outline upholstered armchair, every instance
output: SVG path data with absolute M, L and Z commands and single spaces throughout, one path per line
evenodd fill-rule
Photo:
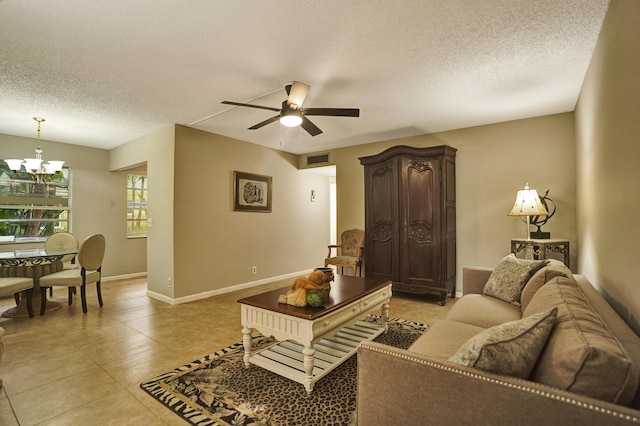
M 351 268 L 354 276 L 361 276 L 361 271 L 364 246 L 364 230 L 358 229 L 353 229 L 342 232 L 339 245 L 329 245 L 327 258 L 325 259 L 324 266 L 334 265 L 341 268 L 341 272 L 344 272 L 344 267 Z M 332 257 L 332 250 L 336 248 L 336 255 Z

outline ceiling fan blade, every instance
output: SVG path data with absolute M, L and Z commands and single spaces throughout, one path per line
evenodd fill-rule
M 324 133 L 319 128 L 308 119 L 307 118 L 303 116 L 302 119 L 301 127 L 306 131 L 312 136 L 315 136 L 319 134 Z
M 276 121 L 280 118 L 280 115 L 276 115 L 268 119 L 253 126 L 247 129 L 250 130 L 255 130 L 260 128 L 266 125 Z
M 288 105 L 295 104 L 299 108 L 300 108 L 306 97 L 308 93 L 310 86 L 306 84 L 294 81 L 290 87 L 288 91 L 288 98 L 287 103 Z
M 254 108 L 260 109 L 264 109 L 278 112 L 281 110 L 278 108 L 268 107 L 264 106 L 249 104 L 236 102 L 228 101 L 223 101 L 220 103 L 225 104 L 239 106 Z
M 359 117 L 360 110 L 356 108 L 304 108 L 301 112 L 305 115 L 328 116 Z

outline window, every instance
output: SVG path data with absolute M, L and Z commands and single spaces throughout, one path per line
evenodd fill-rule
M 11 171 L 5 162 L 0 159 L 0 234 L 1 240 L 10 241 L 44 241 L 46 237 L 56 232 L 69 231 L 70 204 L 69 181 L 69 169 L 65 168 L 53 175 L 44 175 L 44 182 L 36 182 L 34 178 L 23 169 L 18 172 Z
M 148 180 L 146 175 L 134 174 L 127 174 L 127 237 L 147 236 L 147 182 Z

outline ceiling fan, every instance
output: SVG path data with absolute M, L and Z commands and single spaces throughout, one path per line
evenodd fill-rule
M 282 104 L 282 108 L 278 108 L 228 101 L 223 101 L 222 104 L 234 105 L 239 106 L 270 110 L 280 113 L 247 129 L 251 130 L 255 130 L 278 120 L 284 125 L 290 127 L 294 127 L 299 125 L 313 137 L 323 132 L 305 116 L 328 116 L 359 117 L 359 109 L 355 108 L 303 108 L 301 107 L 307 95 L 310 86 L 306 84 L 295 81 L 291 84 L 287 84 L 285 87 L 288 97 Z

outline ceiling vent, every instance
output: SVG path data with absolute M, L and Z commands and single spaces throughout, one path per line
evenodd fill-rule
M 328 164 L 329 162 L 329 154 L 327 153 L 328 154 L 323 154 L 311 156 L 307 156 L 307 165 L 311 165 Z

